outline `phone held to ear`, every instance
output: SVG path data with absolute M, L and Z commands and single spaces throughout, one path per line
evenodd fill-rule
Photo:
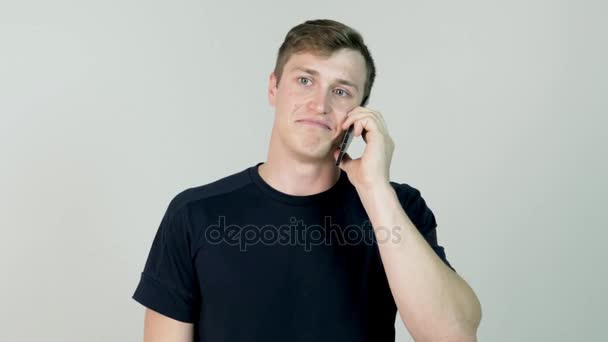
M 340 146 L 340 152 L 337 159 L 336 164 L 336 166 L 339 166 L 344 155 L 352 139 L 353 135 L 354 126 L 355 125 L 351 124 L 344 136 Z

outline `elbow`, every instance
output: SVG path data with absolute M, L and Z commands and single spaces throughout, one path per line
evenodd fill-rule
M 462 335 L 453 337 L 443 338 L 439 340 L 436 340 L 436 342 L 477 342 L 477 338 L 476 334 L 472 334 L 474 335 Z
M 474 296 L 474 301 L 463 312 L 460 319 L 459 319 L 444 331 L 448 331 L 451 333 L 445 334 L 445 333 L 440 337 L 436 336 L 432 338 L 424 339 L 421 341 L 438 342 L 477 342 L 477 331 L 481 321 L 482 315 L 481 306 L 476 296 Z
M 479 300 L 475 294 L 473 294 L 473 303 L 471 313 L 469 317 L 472 317 L 467 321 L 469 322 L 468 327 L 469 331 L 474 335 L 476 335 L 477 330 L 480 324 L 482 317 L 482 311 L 481 304 Z
M 479 322 L 469 321 L 471 322 L 465 323 L 459 322 L 458 324 L 454 324 L 450 327 L 428 330 L 425 335 L 419 334 L 415 335 L 411 334 L 416 342 L 477 342 L 477 330 Z
M 439 341 L 444 342 L 477 342 L 477 331 L 480 324 L 482 315 L 480 302 L 478 300 L 476 296 L 474 296 L 474 300 L 472 304 L 468 308 L 463 316 L 463 319 L 455 326 L 459 327 L 451 331 L 455 331 L 452 335 Z

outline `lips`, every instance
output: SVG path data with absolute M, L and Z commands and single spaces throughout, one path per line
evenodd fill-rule
M 326 124 L 321 121 L 313 119 L 303 119 L 296 121 L 298 122 L 311 125 L 315 125 L 326 129 L 331 130 L 331 128 Z

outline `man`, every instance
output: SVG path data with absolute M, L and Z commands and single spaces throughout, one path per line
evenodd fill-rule
M 448 262 L 443 248 L 437 244 L 435 218 L 417 189 L 408 185 L 389 181 L 389 169 L 394 147 L 381 113 L 365 107 L 376 74 L 373 60 L 359 33 L 347 26 L 333 20 L 311 20 L 292 28 L 280 48 L 275 69 L 270 75 L 268 98 L 276 112 L 266 163 L 262 162 L 214 182 L 182 191 L 171 201 L 155 237 L 139 284 L 132 298 L 146 306 L 144 341 L 394 341 L 394 324 L 397 308 L 404 323 L 416 341 L 475 341 L 481 314 L 480 304 L 473 291 Z M 352 123 L 355 137 L 363 137 L 366 146 L 362 156 L 353 160 L 347 153 L 338 168 L 335 164 L 344 132 Z

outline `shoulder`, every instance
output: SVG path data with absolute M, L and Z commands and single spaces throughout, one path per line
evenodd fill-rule
M 397 195 L 399 199 L 402 204 L 407 204 L 420 198 L 421 200 L 421 191 L 415 187 L 407 183 L 400 183 L 392 181 L 390 183 Z
M 241 171 L 224 177 L 205 184 L 187 188 L 180 191 L 175 195 L 172 198 L 168 206 L 167 213 L 171 215 L 178 212 L 192 204 L 212 199 L 219 196 L 233 194 L 246 187 L 252 182 L 245 171 Z
M 407 183 L 390 182 L 394 189 L 403 208 L 408 216 L 419 229 L 423 227 L 432 227 L 436 226 L 436 220 L 433 212 L 429 207 L 426 201 L 423 197 L 419 189 Z

